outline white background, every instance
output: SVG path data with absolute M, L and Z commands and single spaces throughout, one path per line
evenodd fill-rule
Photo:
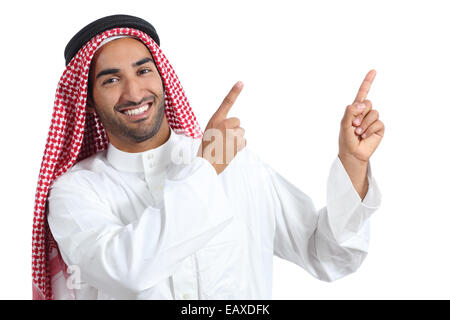
M 1 167 L 0 299 L 31 299 L 31 235 L 35 188 L 50 122 L 56 86 L 64 68 L 63 52 L 66 44 L 77 31 L 95 19 L 111 14 L 123 13 L 140 16 L 155 25 L 161 39 L 161 47 L 179 76 L 202 129 L 236 80 L 243 80 L 245 87 L 229 116 L 237 116 L 246 130 L 248 145 L 274 168 L 314 199 L 317 209 L 325 205 L 325 188 L 329 168 L 337 153 L 337 142 L 340 120 L 347 104 L 351 103 L 366 72 L 374 67 L 378 73 L 369 96 L 386 126 L 385 138 L 371 160 L 373 171 L 383 194 L 383 205 L 371 218 L 371 243 L 368 257 L 357 272 L 333 283 L 318 281 L 296 265 L 274 258 L 273 299 L 413 299 L 450 298 L 449 289 L 450 284 L 448 183 L 449 179 L 449 133 L 447 126 L 450 117 L 448 94 L 450 90 L 450 21 L 445 1 L 181 1 L 30 1 L 2 2 L 0 6 L 1 46 L 0 57 L 1 127 Z

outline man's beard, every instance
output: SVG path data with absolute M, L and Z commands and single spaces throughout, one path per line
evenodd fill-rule
M 136 129 L 128 127 L 125 123 L 116 117 L 109 116 L 102 112 L 99 112 L 98 108 L 95 108 L 96 112 L 100 119 L 105 129 L 112 134 L 117 137 L 121 137 L 134 142 L 139 143 L 150 139 L 156 135 L 160 129 L 164 117 L 165 103 L 164 98 L 160 100 L 158 105 L 153 105 L 150 107 L 157 107 L 156 112 L 149 126 L 142 126 Z

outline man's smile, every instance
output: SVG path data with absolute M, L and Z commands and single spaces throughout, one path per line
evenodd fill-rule
M 148 117 L 152 109 L 153 103 L 154 102 L 146 102 L 138 106 L 124 108 L 118 111 L 122 114 L 128 119 L 133 121 L 134 120 L 138 120 L 143 119 Z

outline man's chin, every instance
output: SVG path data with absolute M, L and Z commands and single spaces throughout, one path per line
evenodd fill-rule
M 160 110 L 155 110 L 157 114 L 150 114 L 145 117 L 137 119 L 121 114 L 119 118 L 116 118 L 110 127 L 110 128 L 115 130 L 108 130 L 112 133 L 113 131 L 117 137 L 121 136 L 121 140 L 123 139 L 129 141 L 129 143 L 141 143 L 150 139 L 154 137 L 159 131 L 161 127 L 164 116 L 164 107 Z
M 133 130 L 129 128 L 126 131 L 126 137 L 136 143 L 140 143 L 148 140 L 152 138 L 159 132 L 160 128 L 160 126 L 159 125 L 157 129 L 153 123 L 150 125 L 146 125 L 145 130 L 142 130 L 143 128 L 140 130 Z
M 150 135 L 140 136 L 132 136 L 130 137 L 133 143 L 142 143 L 149 140 L 153 138 L 156 134 L 148 134 Z

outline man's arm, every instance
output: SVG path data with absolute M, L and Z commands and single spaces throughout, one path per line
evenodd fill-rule
M 379 207 L 381 200 L 381 195 L 376 183 L 371 174 L 370 165 L 367 172 L 368 190 L 366 196 L 362 201 L 343 165 L 337 156 L 331 167 L 327 185 L 327 206 L 317 211 L 312 201 L 308 196 L 270 167 L 264 166 L 268 173 L 272 194 L 268 199 L 275 199 L 275 223 L 274 254 L 282 258 L 290 261 L 302 267 L 316 278 L 326 281 L 333 281 L 349 274 L 357 270 L 367 255 L 369 243 L 369 219 L 373 212 Z
M 147 207 L 137 220 L 127 225 L 123 224 L 120 219 L 111 212 L 109 205 L 104 203 L 93 191 L 82 177 L 72 176 L 68 179 L 57 180 L 50 193 L 48 222 L 52 233 L 58 245 L 66 264 L 79 266 L 81 275 L 81 280 L 115 298 L 122 299 L 133 299 L 141 292 L 150 288 L 172 274 L 184 259 L 202 247 L 232 220 L 232 214 L 227 208 L 228 201 L 213 166 L 203 158 L 196 157 L 194 161 L 187 165 L 170 180 L 166 180 L 164 190 L 164 204 L 162 209 Z
M 381 200 L 381 196 L 375 182 L 371 176 L 369 160 L 381 141 L 384 134 L 384 125 L 378 118 L 378 112 L 372 109 L 372 104 L 366 98 L 376 74 L 375 70 L 370 70 L 360 87 L 353 104 L 347 107 L 342 120 L 339 138 L 339 153 L 331 168 L 327 186 L 327 206 L 317 213 L 312 202 L 308 197 L 273 170 L 269 168 L 272 184 L 277 195 L 278 209 L 275 213 L 276 225 L 274 248 L 275 254 L 302 266 L 317 278 L 328 281 L 332 281 L 355 271 L 360 265 L 367 254 L 369 238 L 369 217 L 377 208 Z

